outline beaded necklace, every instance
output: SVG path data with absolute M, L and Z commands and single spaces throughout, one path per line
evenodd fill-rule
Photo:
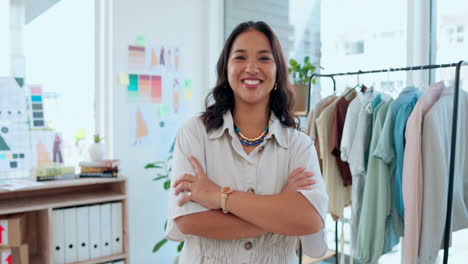
M 246 146 L 256 146 L 263 142 L 269 130 L 269 128 L 268 126 L 264 128 L 263 132 L 257 137 L 255 138 L 249 138 L 242 134 L 242 133 L 239 128 L 235 125 L 234 126 L 235 130 L 238 135 L 240 138 L 240 143 Z

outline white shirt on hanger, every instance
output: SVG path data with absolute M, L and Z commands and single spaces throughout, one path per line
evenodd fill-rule
M 421 263 L 434 263 L 443 244 L 445 222 L 447 207 L 449 169 L 451 148 L 452 122 L 454 87 L 444 89 L 440 98 L 424 116 L 422 145 L 423 177 L 423 203 L 420 246 L 419 252 Z M 457 132 L 454 174 L 452 232 L 468 227 L 468 131 L 468 95 L 466 91 L 460 90 L 459 96 Z

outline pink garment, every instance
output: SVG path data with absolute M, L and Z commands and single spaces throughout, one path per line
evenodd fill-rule
M 404 226 L 403 249 L 403 263 L 418 263 L 417 258 L 418 257 L 422 211 L 423 185 L 422 150 L 422 130 L 424 115 L 429 111 L 432 106 L 439 98 L 444 88 L 443 81 L 433 84 L 427 89 L 423 96 L 419 99 L 407 121 L 405 135 L 406 143 L 404 153 L 404 159 L 402 181 L 402 186 L 404 206 Z

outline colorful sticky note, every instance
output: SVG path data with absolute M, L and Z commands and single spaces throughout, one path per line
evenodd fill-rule
M 142 35 L 138 35 L 136 36 L 136 40 L 135 44 L 138 46 L 146 46 L 145 39 L 146 38 Z
M 184 99 L 190 101 L 193 99 L 193 93 L 192 91 L 194 90 L 190 89 L 185 89 L 184 92 Z
M 167 117 L 169 114 L 169 107 L 166 105 L 161 105 L 159 110 L 160 117 Z
M 120 73 L 119 76 L 119 84 L 125 86 L 129 85 L 129 77 L 127 73 Z
M 190 79 L 186 79 L 185 81 L 184 79 L 184 88 L 187 89 L 191 89 L 192 87 L 192 81 Z

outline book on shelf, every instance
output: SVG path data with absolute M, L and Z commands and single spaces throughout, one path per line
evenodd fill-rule
M 77 177 L 75 174 L 75 168 L 73 167 L 66 167 L 54 165 L 50 166 L 42 167 L 35 168 L 36 181 L 41 181 L 58 180 L 73 179 Z
M 118 167 L 119 161 L 120 160 L 103 160 L 99 161 L 85 161 L 79 162 L 79 166 L 81 167 L 98 168 L 111 168 Z
M 118 176 L 118 172 L 114 171 L 115 172 L 93 172 L 83 173 L 83 172 L 79 174 L 79 177 L 82 178 L 117 178 Z

